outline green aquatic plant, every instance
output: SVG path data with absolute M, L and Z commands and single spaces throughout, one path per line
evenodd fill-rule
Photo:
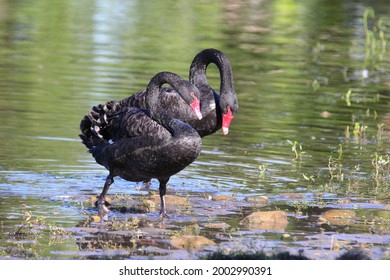
M 50 235 L 55 236 L 67 236 L 71 234 L 71 233 L 66 230 L 65 229 L 65 228 L 58 226 L 54 224 L 49 224 L 48 226 L 50 234 Z
M 381 123 L 377 124 L 377 132 L 376 137 L 377 143 L 380 143 L 382 140 L 382 138 L 384 130 L 384 123 Z
M 330 183 L 336 180 L 339 182 L 343 182 L 344 180 L 344 174 L 342 168 L 343 166 L 339 159 L 334 159 L 331 155 L 328 160 L 329 181 L 329 183 Z
M 293 160 L 296 161 L 301 159 L 303 154 L 305 154 L 304 150 L 303 152 L 302 144 L 296 141 L 287 140 L 287 142 L 291 145 L 291 149 L 295 156 Z
M 373 175 L 376 187 L 379 187 L 383 181 L 385 181 L 386 176 L 390 175 L 390 159 L 389 155 L 385 155 L 385 156 L 376 154 L 373 155 L 372 164 L 373 168 L 374 166 L 374 171 Z
M 371 52 L 372 43 L 374 42 L 373 39 L 373 34 L 371 30 L 369 29 L 368 24 L 368 17 L 375 18 L 375 12 L 373 8 L 369 7 L 365 9 L 363 13 L 363 25 L 365 36 L 365 66 L 367 66 L 368 62 Z
M 32 247 L 27 247 L 30 245 L 21 243 L 10 242 L 7 247 L 3 248 L 0 248 L 0 256 L 5 257 L 10 257 L 23 259 L 32 260 L 37 259 L 41 259 L 41 255 L 43 250 L 42 248 L 38 248 L 36 245 Z
M 260 178 L 264 178 L 265 176 L 265 174 L 268 169 L 268 164 L 261 164 L 261 166 L 260 164 L 258 168 L 259 170 L 259 176 Z
M 10 232 L 4 232 L 4 236 L 8 236 L 9 238 L 6 243 L 5 247 L 0 248 L 0 256 L 7 257 L 7 258 L 12 257 L 26 259 L 37 259 L 41 258 L 41 254 L 51 246 L 57 244 L 62 243 L 75 235 L 66 229 L 55 224 L 47 222 L 46 217 L 38 215 L 39 216 L 34 215 L 32 211 L 27 210 L 28 206 L 23 206 L 22 213 L 21 224 L 17 226 L 17 230 Z
M 345 137 L 347 141 L 348 141 L 348 140 L 350 137 L 350 132 L 349 125 L 347 125 L 345 131 Z
M 318 61 L 318 58 L 321 52 L 325 50 L 325 46 L 319 42 L 318 41 L 314 47 L 313 46 L 312 52 L 313 56 L 313 60 L 314 62 Z
M 305 180 L 309 182 L 315 182 L 315 176 L 313 175 L 306 175 L 303 173 L 302 175 Z
M 383 19 L 379 17 L 379 18 L 376 17 L 374 9 L 369 7 L 364 10 L 363 15 L 363 27 L 365 35 L 365 50 L 364 69 L 368 69 L 369 65 L 375 68 L 378 68 L 378 63 L 383 61 L 383 58 L 386 52 L 387 41 L 385 37 L 383 22 Z M 375 20 L 372 27 L 370 27 L 369 23 L 369 19 Z
M 314 79 L 311 83 L 312 88 L 315 92 L 316 91 L 320 88 L 320 84 L 318 80 L 316 79 Z
M 303 215 L 304 213 L 308 211 L 309 207 L 309 205 L 307 201 L 295 201 L 294 203 L 293 201 L 292 207 L 295 208 L 295 214 L 299 216 L 299 215 Z
M 339 142 L 337 153 L 338 151 L 338 160 L 341 160 L 343 156 L 343 145 L 340 143 Z
M 140 221 L 137 217 L 133 216 L 125 220 L 119 219 L 114 218 L 113 220 L 108 223 L 107 224 L 107 229 L 110 231 L 125 231 L 137 229 L 139 228 Z
M 351 102 L 350 97 L 352 93 L 352 91 L 350 88 L 344 96 L 344 98 L 346 102 L 348 107 L 352 106 L 351 105 Z
M 365 139 L 365 134 L 368 127 L 369 126 L 364 125 L 359 122 L 355 122 L 354 125 L 353 136 L 356 141 L 360 141 L 360 142 Z
M 45 223 L 45 219 L 43 216 L 39 216 L 34 219 L 31 211 L 24 210 L 23 213 L 24 217 L 23 218 L 22 225 L 15 231 L 13 235 L 17 237 L 32 235 L 36 237 L 38 237 L 40 232 L 38 229 L 39 226 L 43 226 Z

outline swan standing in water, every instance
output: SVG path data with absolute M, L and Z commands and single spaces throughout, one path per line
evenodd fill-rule
M 126 180 L 133 181 L 145 181 L 155 178 L 159 180 L 159 192 L 161 201 L 160 216 L 167 216 L 165 201 L 166 185 L 170 177 L 182 170 L 197 158 L 201 150 L 201 138 L 195 129 L 180 120 L 169 115 L 159 103 L 162 95 L 168 94 L 162 86 L 167 82 L 179 94 L 184 103 L 193 113 L 195 117 L 202 119 L 199 106 L 200 93 L 196 87 L 189 82 L 184 80 L 177 75 L 169 72 L 161 72 L 153 77 L 149 83 L 144 94 L 146 109 L 124 106 L 117 106 L 117 102 L 108 102 L 103 105 L 95 106 L 91 111 L 81 122 L 80 127 L 81 131 L 80 138 L 98 163 L 108 169 L 109 173 L 97 203 L 100 217 L 104 217 L 109 211 L 105 205 L 105 197 L 110 186 L 114 181 L 114 177 L 119 176 Z

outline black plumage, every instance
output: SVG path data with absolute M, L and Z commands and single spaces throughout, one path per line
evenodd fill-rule
M 197 130 L 200 136 L 203 137 L 214 133 L 222 128 L 223 134 L 227 134 L 231 120 L 238 110 L 238 101 L 234 87 L 232 69 L 230 62 L 224 53 L 218 50 L 209 48 L 204 50 L 197 54 L 193 60 L 190 68 L 189 81 L 199 89 L 201 95 L 200 100 L 200 107 L 203 118 L 199 120 L 189 106 L 185 106 L 184 102 L 176 91 L 171 88 L 165 87 L 165 91 L 170 94 L 160 96 L 160 101 L 161 107 L 165 109 L 168 114 L 187 123 Z M 144 90 L 118 102 L 116 105 L 122 108 L 131 107 L 146 108 L 146 91 Z M 216 64 L 220 73 L 220 95 L 209 85 L 206 75 L 207 66 L 212 63 Z
M 166 192 L 166 184 L 171 176 L 181 171 L 198 157 L 201 149 L 201 139 L 196 130 L 189 125 L 169 115 L 160 103 L 161 97 L 170 93 L 161 85 L 169 83 L 180 96 L 186 107 L 193 108 L 194 114 L 200 118 L 199 105 L 200 94 L 197 88 L 177 75 L 169 72 L 161 72 L 153 77 L 147 87 L 144 95 L 145 109 L 126 106 L 118 106 L 118 103 L 113 101 L 93 107 L 89 114 L 82 119 L 80 126 L 81 133 L 80 137 L 97 162 L 110 171 L 98 200 L 99 215 L 103 217 L 108 211 L 105 206 L 105 196 L 116 175 L 130 181 L 145 181 L 156 177 L 160 183 L 159 188 L 161 200 L 161 207 L 160 214 L 166 217 L 166 209 L 164 196 Z

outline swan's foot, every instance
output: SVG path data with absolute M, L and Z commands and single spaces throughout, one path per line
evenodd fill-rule
M 163 195 L 161 198 L 161 203 L 160 212 L 159 216 L 164 219 L 168 219 L 170 218 L 168 214 L 167 215 L 166 207 L 165 198 Z
M 104 200 L 104 202 L 103 202 L 105 207 L 107 208 L 108 207 L 111 205 L 109 202 Z M 94 204 L 96 208 L 97 206 L 98 208 L 99 203 L 97 199 Z M 99 198 L 98 196 L 97 198 Z
M 160 211 L 160 212 L 159 216 L 163 219 L 168 219 L 171 217 L 165 212 L 167 211 Z
M 107 215 L 110 211 L 107 206 L 111 205 L 109 203 L 105 201 L 104 197 L 99 197 L 98 202 L 97 200 L 98 214 L 101 219 L 102 220 L 106 220 L 108 219 L 108 215 Z
M 169 217 L 166 210 L 165 193 L 166 195 L 166 183 L 168 182 L 169 178 L 164 178 L 166 179 L 159 179 L 160 184 L 159 189 L 161 203 L 160 210 L 160 217 L 165 218 L 169 218 Z

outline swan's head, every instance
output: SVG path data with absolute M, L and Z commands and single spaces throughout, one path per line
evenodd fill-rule
M 148 86 L 146 90 L 148 92 L 153 91 L 154 87 L 159 87 L 161 93 L 161 88 L 164 83 L 170 84 L 173 88 L 185 102 L 193 111 L 196 116 L 199 120 L 202 119 L 202 116 L 200 108 L 200 93 L 197 87 L 188 81 L 183 79 L 179 76 L 171 72 L 160 72 L 153 77 Z M 158 99 L 154 100 L 157 105 Z M 152 98 L 156 96 L 152 94 Z M 164 89 L 163 92 L 167 92 Z
M 197 87 L 192 84 L 188 81 L 183 80 L 183 84 L 181 88 L 180 94 L 185 101 L 190 107 L 193 111 L 198 119 L 201 120 L 202 116 L 200 106 L 200 93 Z
M 222 117 L 222 129 L 223 135 L 227 135 L 229 131 L 229 127 L 232 120 L 234 116 L 237 113 L 238 109 L 238 101 L 235 92 L 232 94 L 221 95 L 220 100 L 220 106 Z
M 188 105 L 192 110 L 198 119 L 201 120 L 202 116 L 200 106 L 200 93 L 197 87 L 188 81 L 185 80 L 180 78 L 180 80 L 176 81 L 177 82 L 173 85 L 175 90 L 178 92 L 181 97 Z

